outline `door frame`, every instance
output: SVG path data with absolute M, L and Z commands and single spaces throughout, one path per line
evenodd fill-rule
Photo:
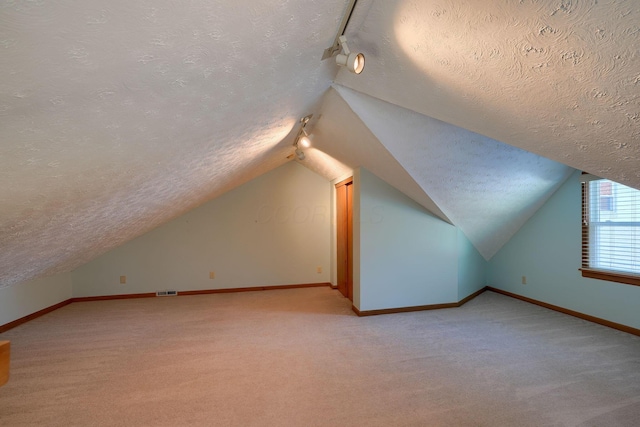
M 353 302 L 353 177 L 350 177 L 335 184 L 336 196 L 336 271 L 338 289 L 344 296 Z

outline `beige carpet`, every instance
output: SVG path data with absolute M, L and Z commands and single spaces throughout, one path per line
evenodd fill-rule
M 483 294 L 461 308 L 360 318 L 351 313 L 349 302 L 328 287 L 259 292 L 80 303 L 72 304 L 0 335 L 12 341 L 12 368 L 9 383 L 0 389 L 0 426 L 11 426 L 415 426 L 640 426 L 640 338 L 489 292 Z

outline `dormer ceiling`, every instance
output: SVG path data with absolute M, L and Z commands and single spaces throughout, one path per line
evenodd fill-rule
M 375 137 L 363 151 L 369 150 L 377 143 L 384 147 L 454 225 L 458 226 L 486 259 L 490 259 L 554 192 L 571 174 L 572 169 L 564 165 L 509 145 L 504 144 L 483 136 L 334 84 L 336 91 L 368 128 Z M 385 168 L 375 165 L 371 170 L 380 175 Z M 431 206 L 413 198 L 431 211 Z M 411 194 L 401 186 L 395 185 L 406 194 Z
M 366 7 L 357 7 L 351 22 L 352 44 L 367 51 L 367 70 L 358 76 L 340 71 L 335 82 L 372 96 L 565 164 L 640 189 L 640 3 L 633 0 L 600 1 L 596 0 L 494 0 L 472 1 L 442 0 L 369 1 Z
M 8 286 L 43 275 L 67 271 L 289 160 L 299 118 L 313 112 L 318 133 L 351 134 L 357 127 L 378 147 L 360 159 L 357 150 L 324 144 L 341 166 L 322 166 L 320 151 L 307 165 L 330 176 L 358 166 L 368 167 L 438 216 L 461 227 L 487 257 L 496 249 L 482 235 L 512 233 L 479 224 L 468 226 L 461 199 L 444 200 L 445 182 L 464 184 L 443 171 L 431 172 L 437 165 L 425 150 L 437 148 L 441 158 L 456 159 L 484 168 L 472 160 L 490 149 L 526 160 L 503 168 L 494 177 L 502 182 L 526 173 L 545 181 L 546 189 L 522 198 L 532 210 L 567 176 L 563 164 L 640 188 L 640 55 L 640 3 L 633 1 L 480 1 L 359 0 L 346 32 L 351 48 L 365 53 L 368 65 L 358 77 L 319 57 L 332 41 L 347 6 L 346 0 L 140 1 L 73 0 L 60 2 L 14 0 L 0 7 L 0 286 Z M 401 129 L 409 136 L 444 128 L 461 141 L 449 147 L 448 140 L 427 137 L 405 144 L 391 136 Z M 344 123 L 324 110 L 333 102 L 357 120 Z M 520 224 L 508 213 L 503 222 Z

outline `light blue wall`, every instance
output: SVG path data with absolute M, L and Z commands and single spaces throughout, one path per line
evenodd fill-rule
M 0 325 L 4 325 L 41 310 L 72 298 L 72 285 L 70 272 L 52 276 L 38 279 L 4 288 L 0 288 Z
M 189 213 L 107 253 L 70 273 L 39 280 L 0 290 L 0 324 L 7 323 L 73 297 L 135 293 L 167 289 L 186 290 L 318 282 L 329 281 L 330 186 L 327 181 L 296 163 L 290 163 L 244 185 Z M 354 304 L 362 310 L 368 310 L 456 302 L 462 292 L 462 298 L 483 286 L 482 258 L 458 229 L 430 215 L 425 209 L 365 169 L 354 173 L 354 236 L 359 243 L 354 249 L 355 281 L 364 284 L 361 298 L 359 285 L 355 286 Z M 119 275 L 127 275 L 127 284 L 119 284 Z M 216 270 L 216 279 L 210 280 L 207 273 Z M 464 285 L 458 290 L 458 277 Z M 322 273 L 317 273 L 317 267 L 323 267 Z
M 484 258 L 467 238 L 461 230 L 457 229 L 458 272 L 458 300 L 461 300 L 486 286 L 487 282 L 487 275 L 488 263 Z
M 640 287 L 592 279 L 582 278 L 579 270 L 581 263 L 581 201 L 580 172 L 575 172 L 567 181 L 549 200 L 489 262 L 488 285 L 551 304 L 636 328 L 640 328 Z M 527 277 L 527 285 L 521 284 L 522 275 Z
M 354 267 L 354 292 L 359 297 L 354 299 L 354 304 L 361 311 L 456 302 L 458 298 L 458 282 L 457 231 L 455 227 L 431 215 L 421 206 L 365 169 L 361 168 L 354 176 L 355 192 L 359 195 L 354 198 L 354 208 L 354 228 L 354 264 L 359 254 L 359 263 Z
M 153 292 L 170 289 L 179 291 L 268 286 L 330 282 L 330 226 L 331 220 L 330 185 L 327 180 L 295 162 L 289 162 L 193 210 L 182 216 L 99 257 L 72 272 L 74 297 L 80 297 Z M 127 284 L 119 284 L 119 276 L 126 276 Z M 214 280 L 209 277 L 211 270 L 216 274 Z

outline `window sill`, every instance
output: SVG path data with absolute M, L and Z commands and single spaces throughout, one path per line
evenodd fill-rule
M 583 277 L 609 281 L 619 283 L 627 284 L 631 285 L 640 286 L 640 276 L 600 270 L 596 270 L 584 268 L 580 268 Z

